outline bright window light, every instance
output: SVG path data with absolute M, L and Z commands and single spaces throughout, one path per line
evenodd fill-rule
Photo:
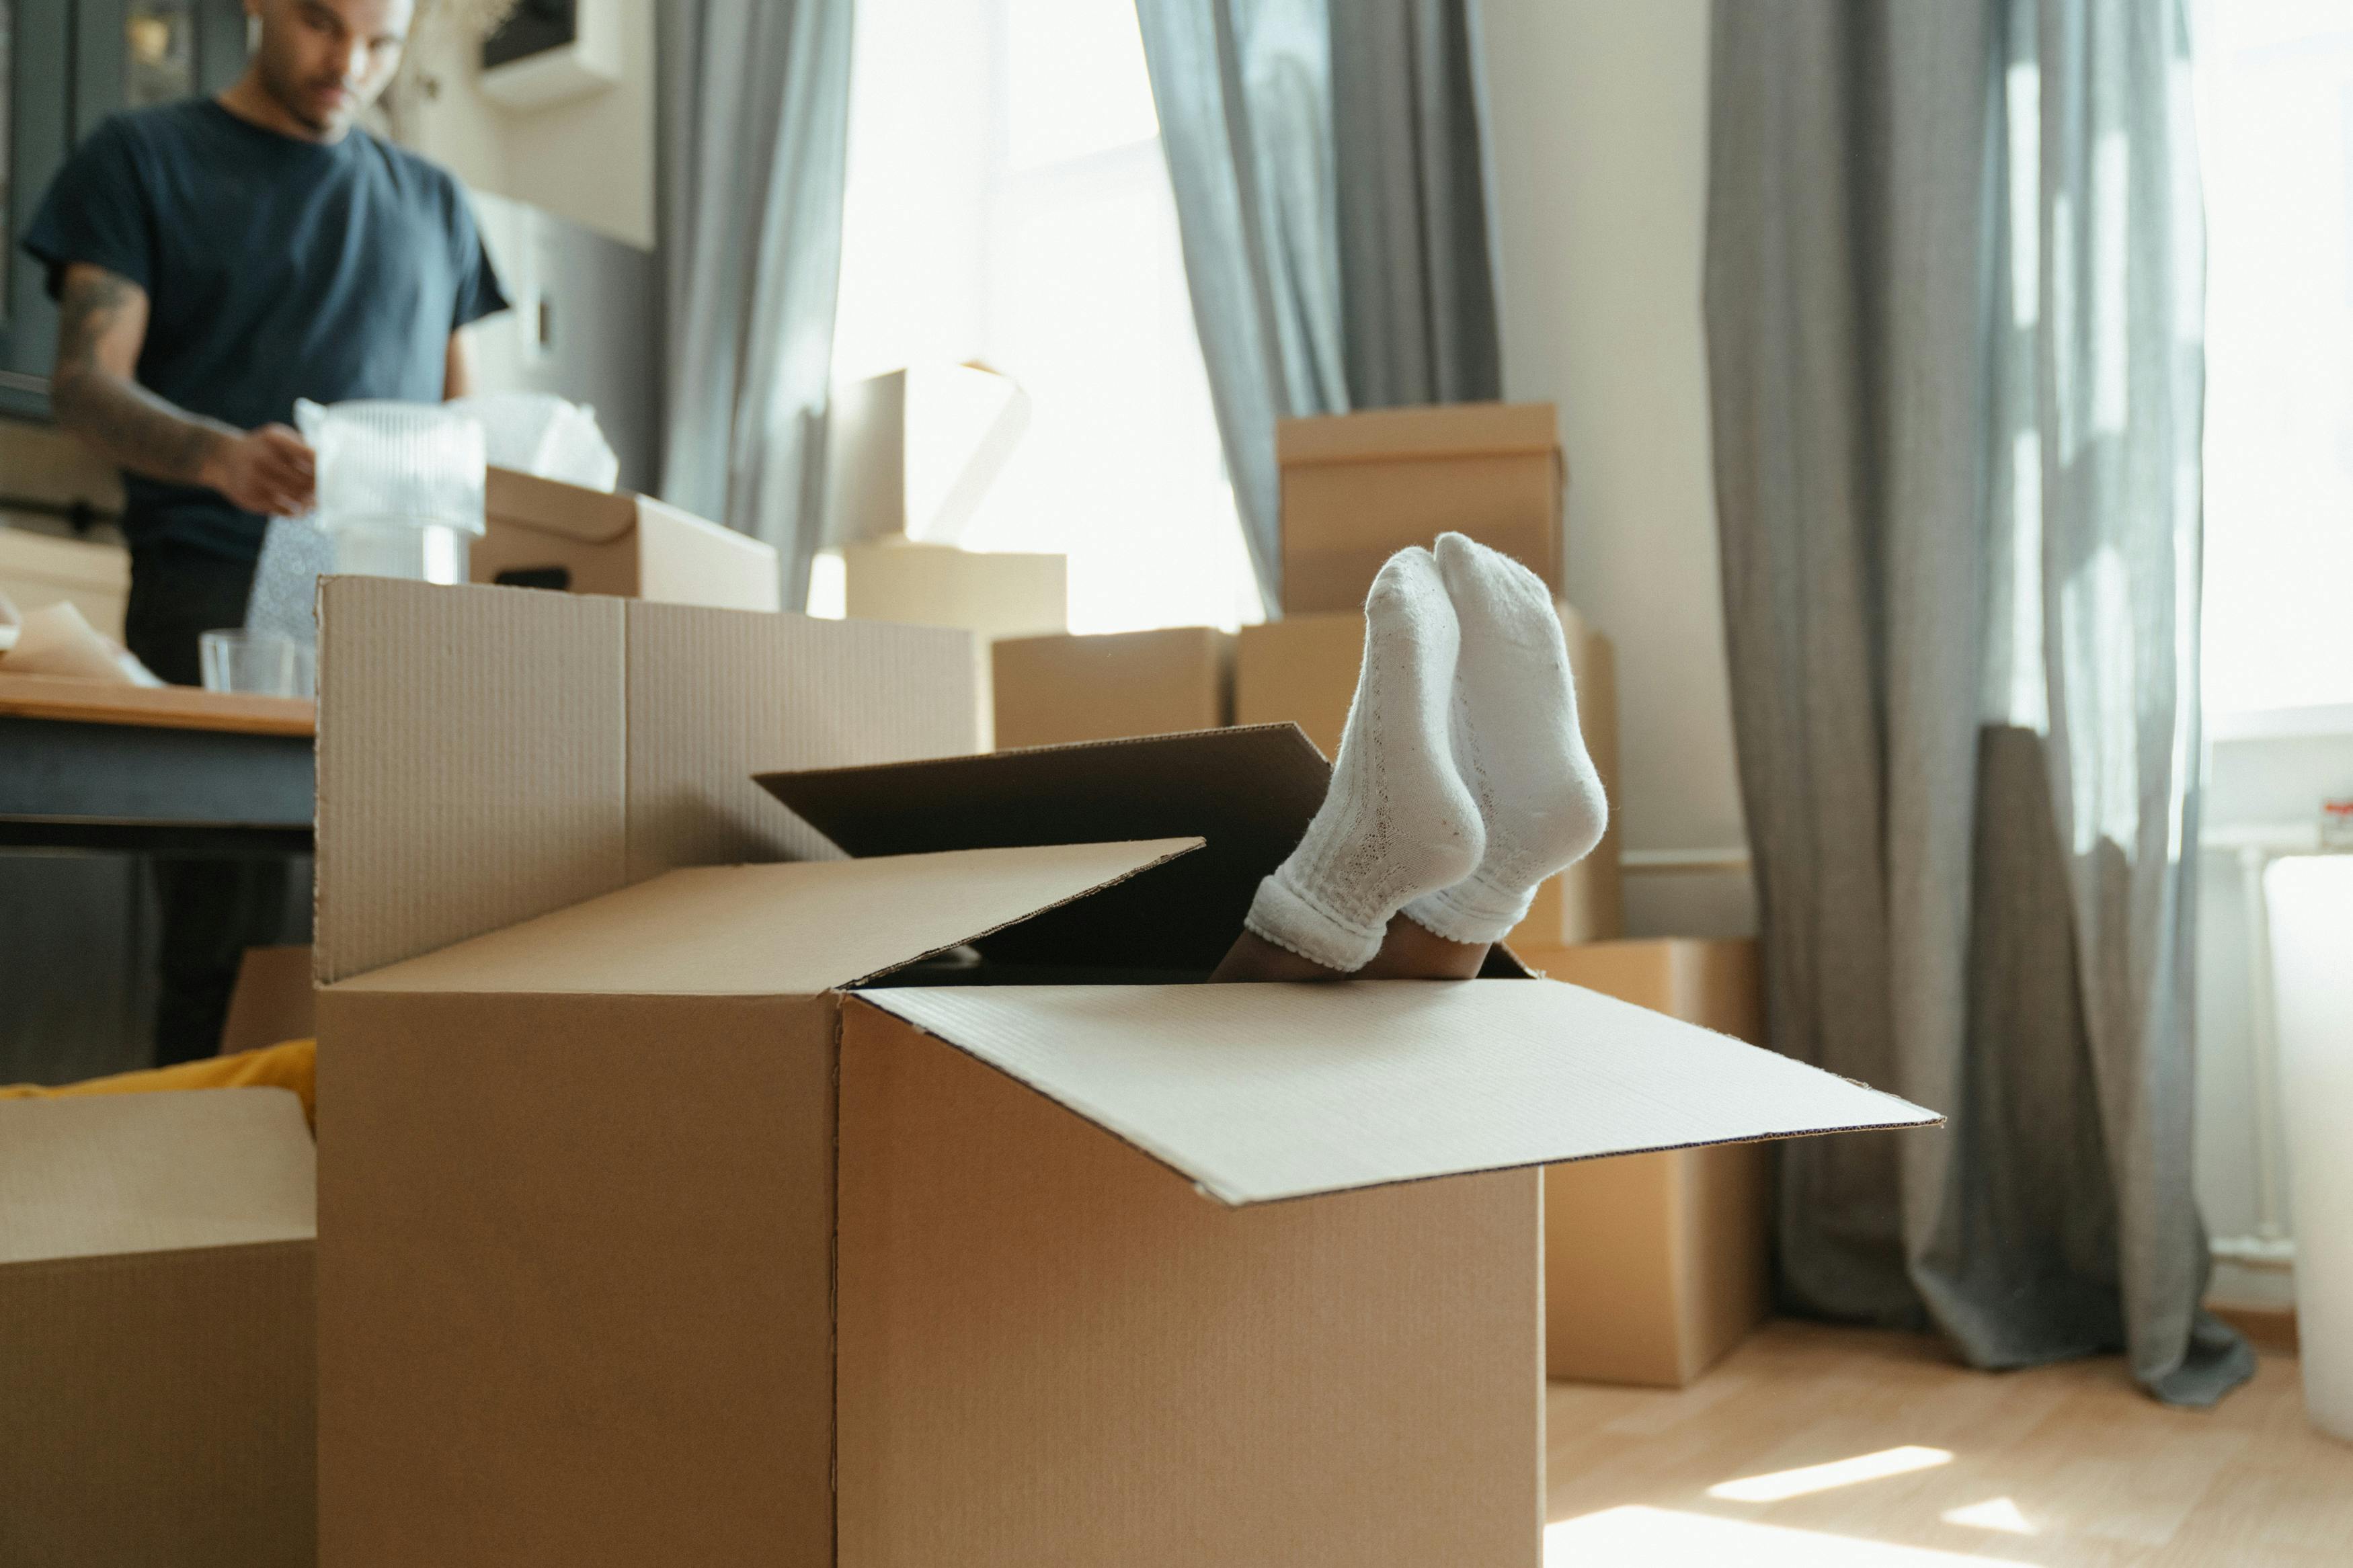
M 1625 1506 L 1551 1524 L 1545 1531 L 1546 1568 L 1582 1568 L 1600 1564 L 1627 1564 L 1757 1568 L 1959 1568 L 1963 1563 L 1986 1568 L 1984 1557 L 1639 1506 Z
M 2353 616 L 2347 613 L 2347 585 L 2353 583 L 2353 0 L 2281 0 L 2263 5 L 2208 0 L 2198 10 L 2198 117 L 2208 229 L 2205 460 L 2204 697 L 2217 714 L 2353 701 Z
M 2038 1533 L 2036 1528 L 2025 1516 L 2012 1499 L 2005 1496 L 1948 1510 L 1938 1516 L 1947 1523 L 2011 1534 L 2031 1535 Z
M 1930 1447 L 1905 1446 L 1819 1465 L 1724 1482 L 1708 1489 L 1709 1497 L 1747 1502 L 1772 1502 L 1950 1463 L 1954 1456 L 1949 1451 Z
M 1262 617 L 1226 476 L 1187 289 L 1174 206 L 1133 5 L 1113 0 L 860 0 L 855 41 L 849 174 L 834 370 L 836 386 L 902 366 L 979 362 L 1017 380 L 1029 396 L 1027 431 L 961 534 L 967 548 L 1067 555 L 1071 630 L 1112 631 L 1185 625 L 1233 626 Z

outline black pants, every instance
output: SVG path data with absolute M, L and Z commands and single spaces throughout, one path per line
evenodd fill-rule
M 161 911 L 159 980 L 154 1031 L 155 1060 L 159 1066 L 216 1055 L 239 963 L 246 947 L 277 942 L 286 923 L 290 867 L 276 858 L 202 858 L 155 860 L 154 872 Z M 133 551 L 125 630 L 126 645 L 156 676 L 174 684 L 201 685 L 198 639 L 202 632 L 243 626 L 254 566 L 189 550 L 153 545 Z

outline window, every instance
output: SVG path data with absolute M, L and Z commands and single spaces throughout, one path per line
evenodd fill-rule
M 1261 616 L 1223 466 L 1182 268 L 1176 218 L 1135 17 L 1125 0 L 862 0 L 856 39 L 843 266 L 833 369 L 837 385 L 910 363 L 977 361 L 1017 379 L 1031 397 L 1028 432 L 963 536 L 971 548 L 1060 552 L 1069 556 L 1071 630 L 1109 631 L 1187 624 L 1233 625 Z
M 2216 714 L 2353 702 L 2353 0 L 2211 0 L 2200 11 L 2200 127 L 2209 234 L 2207 353 L 2204 695 Z

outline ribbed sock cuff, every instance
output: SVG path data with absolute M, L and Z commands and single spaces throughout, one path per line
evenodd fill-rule
M 1469 945 L 1499 942 L 1526 917 L 1536 895 L 1535 887 L 1519 893 L 1505 893 L 1483 882 L 1474 874 L 1451 887 L 1417 898 L 1404 906 L 1404 914 L 1444 940 Z
M 1322 965 L 1344 973 L 1352 973 L 1368 964 L 1380 949 L 1387 926 L 1366 932 L 1316 905 L 1272 874 L 1262 879 L 1244 926 L 1255 935 Z

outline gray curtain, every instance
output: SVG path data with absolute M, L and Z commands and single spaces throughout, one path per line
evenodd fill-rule
M 1352 404 L 1362 407 L 1493 400 L 1503 395 L 1491 174 L 1482 130 L 1484 93 L 1475 0 L 1337 0 L 1331 34 L 1332 111 L 1347 385 Z
M 2122 1349 L 2141 1384 L 2169 1402 L 2209 1404 L 2252 1372 L 2247 1347 L 2200 1309 L 2208 1254 L 2189 1184 L 2203 229 L 2186 96 L 2184 0 L 1716 0 L 1706 295 L 1724 592 L 1743 784 L 1761 903 L 1772 1039 L 1778 1048 L 1945 1110 L 1948 1131 L 1809 1141 L 1784 1150 L 1779 1224 L 1782 1294 L 1792 1308 L 1848 1320 L 1937 1325 L 1974 1364 L 1998 1368 Z
M 1367 406 L 1497 397 L 1500 387 L 1493 258 L 1473 0 L 1135 0 L 1177 210 L 1189 291 L 1243 531 L 1270 614 L 1279 608 L 1279 502 L 1273 433 L 1277 419 Z
M 780 552 L 785 605 L 803 605 L 822 522 L 824 432 L 840 253 L 853 15 L 853 0 L 670 0 L 660 7 L 660 119 L 666 381 L 661 494 L 673 503 L 773 543 Z

